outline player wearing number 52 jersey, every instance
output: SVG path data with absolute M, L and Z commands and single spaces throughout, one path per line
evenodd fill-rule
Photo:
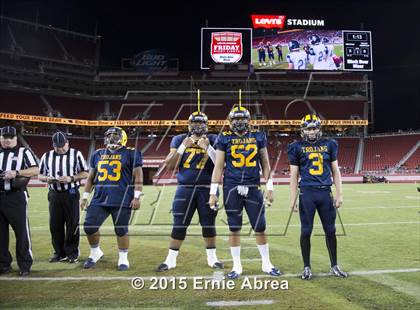
M 322 138 L 321 123 L 318 117 L 312 114 L 308 114 L 301 121 L 301 132 L 302 140 L 293 143 L 288 146 L 288 156 L 290 163 L 290 175 L 291 207 L 294 211 L 298 211 L 296 205 L 299 185 L 300 190 L 299 199 L 299 210 L 301 225 L 301 234 L 300 241 L 301 249 L 304 265 L 304 270 L 302 274 L 302 279 L 308 280 L 312 277 L 310 261 L 310 247 L 311 249 L 310 237 L 312 232 L 315 213 L 317 210 L 321 220 L 324 231 L 331 264 L 331 272 L 336 276 L 345 278 L 347 274 L 341 270 L 337 264 L 337 246 L 335 222 L 336 216 L 336 208 L 340 207 L 343 201 L 342 196 L 342 190 L 341 177 L 338 165 L 337 156 L 338 146 L 336 141 L 328 139 Z M 332 178 L 336 189 L 336 198 L 334 202 L 331 190 Z M 301 179 L 298 185 L 299 174 Z
M 242 272 L 242 266 L 240 258 L 240 232 L 242 225 L 242 214 L 245 209 L 255 234 L 259 252 L 262 258 L 262 270 L 270 275 L 279 276 L 281 272 L 271 264 L 267 239 L 265 233 L 266 226 L 265 217 L 265 206 L 273 202 L 273 187 L 266 145 L 268 140 L 263 132 L 250 130 L 250 116 L 249 111 L 242 107 L 234 107 L 229 115 L 230 131 L 224 132 L 218 136 L 216 147 L 216 162 L 212 177 L 212 183 L 210 193 L 210 207 L 217 208 L 217 199 L 216 192 L 224 170 L 223 189 L 224 203 L 230 232 L 229 241 L 233 264 L 232 271 L 226 276 L 230 279 L 238 278 Z M 261 165 L 264 177 L 267 181 L 267 200 L 265 204 L 262 193 L 259 188 L 260 184 L 260 165 Z
M 129 269 L 128 252 L 129 241 L 128 230 L 128 225 L 132 209 L 138 209 L 140 206 L 140 200 L 142 185 L 142 157 L 141 153 L 133 148 L 126 147 L 127 136 L 124 130 L 118 127 L 112 127 L 105 132 L 105 144 L 106 148 L 95 151 L 90 160 L 90 170 L 82 200 L 81 201 L 81 208 L 85 209 L 87 205 L 87 198 L 94 185 L 95 189 L 94 195 L 87 210 L 84 227 L 91 248 L 89 258 L 84 262 L 84 269 L 92 268 L 103 255 L 99 245 L 100 236 L 99 232 L 99 228 L 110 214 L 113 222 L 119 250 L 118 270 L 122 271 Z
M 189 118 L 189 132 L 185 134 L 181 134 L 174 137 L 171 142 L 171 150 L 165 161 L 167 169 L 178 170 L 177 176 L 178 184 L 172 207 L 173 221 L 173 225 L 167 258 L 163 263 L 158 266 L 157 271 L 160 272 L 175 268 L 178 254 L 181 246 L 186 237 L 187 229 L 190 224 L 196 210 L 197 210 L 200 224 L 202 228 L 202 235 L 206 245 L 207 261 L 209 267 L 223 269 L 223 264 L 217 259 L 216 252 L 216 237 L 215 220 L 218 213 L 208 207 L 211 177 L 214 166 L 215 154 L 213 147 L 217 136 L 212 134 L 207 134 L 208 129 L 207 124 L 208 120 L 206 115 L 201 112 L 193 112 Z

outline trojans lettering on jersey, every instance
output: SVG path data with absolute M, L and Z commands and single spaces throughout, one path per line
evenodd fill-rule
M 265 148 L 267 144 L 267 140 L 264 132 L 254 131 L 249 132 L 243 136 L 239 136 L 230 131 L 226 131 L 218 136 L 216 144 L 216 149 L 221 150 L 225 152 L 226 160 L 225 158 L 226 166 L 224 172 L 224 186 L 249 185 L 260 185 L 260 157 L 259 153 L 260 149 Z
M 323 138 L 313 143 L 306 141 L 299 141 L 292 143 L 288 146 L 288 157 L 291 165 L 299 166 L 299 170 L 301 178 L 299 186 L 332 186 L 332 176 L 331 163 L 337 160 L 338 143 L 334 140 L 333 140 Z
M 132 173 L 133 169 L 142 166 L 142 157 L 141 152 L 129 147 L 122 147 L 119 149 L 111 152 L 108 148 L 96 150 L 92 156 L 90 162 L 91 168 L 96 168 L 97 172 L 94 182 L 95 186 L 95 193 L 90 205 L 97 205 L 105 207 L 129 207 L 134 195 L 134 187 Z

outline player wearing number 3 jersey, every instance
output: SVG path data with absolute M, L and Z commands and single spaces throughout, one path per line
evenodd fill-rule
M 337 246 L 335 222 L 336 216 L 336 209 L 343 205 L 341 177 L 338 165 L 337 157 L 338 145 L 336 141 L 324 138 L 322 138 L 321 125 L 319 118 L 316 115 L 310 114 L 304 117 L 301 121 L 301 132 L 302 140 L 293 143 L 288 146 L 288 156 L 290 163 L 291 208 L 297 212 L 296 204 L 298 192 L 298 179 L 300 174 L 301 179 L 299 183 L 300 192 L 299 197 L 299 209 L 301 225 L 301 234 L 300 241 L 301 249 L 304 265 L 304 270 L 302 274 L 302 279 L 307 280 L 311 279 L 312 275 L 310 261 L 310 237 L 312 232 L 315 213 L 317 210 L 321 220 L 324 231 L 331 264 L 331 271 L 334 275 L 342 278 L 347 277 L 346 273 L 340 270 L 337 264 Z M 336 188 L 336 198 L 334 202 L 331 190 L 332 179 Z
M 103 255 L 99 245 L 100 234 L 99 233 L 99 228 L 110 214 L 113 222 L 119 250 L 118 270 L 122 271 L 129 269 L 128 252 L 129 243 L 128 226 L 132 209 L 138 209 L 140 206 L 140 200 L 142 185 L 142 157 L 141 153 L 133 148 L 126 147 L 127 140 L 127 136 L 124 130 L 118 127 L 112 127 L 105 132 L 105 144 L 106 148 L 95 151 L 90 160 L 90 170 L 82 200 L 80 205 L 82 210 L 87 207 L 87 200 L 91 191 L 93 186 L 95 187 L 94 195 L 87 210 L 84 225 L 84 230 L 87 236 L 90 246 L 90 255 L 83 265 L 85 269 L 92 268 Z
M 238 278 L 243 271 L 240 256 L 240 231 L 242 227 L 242 214 L 245 209 L 252 227 L 255 233 L 257 244 L 262 260 L 262 270 L 270 275 L 279 276 L 281 272 L 272 265 L 269 256 L 269 249 L 265 233 L 266 226 L 265 215 L 265 205 L 271 204 L 273 200 L 273 187 L 266 145 L 268 140 L 263 132 L 250 130 L 250 114 L 244 107 L 235 107 L 229 114 L 230 131 L 224 132 L 218 136 L 216 144 L 216 162 L 212 177 L 212 184 L 210 192 L 210 207 L 217 208 L 217 198 L 215 194 L 224 168 L 223 190 L 224 202 L 230 233 L 229 241 L 233 264 L 232 271 L 226 276 L 230 279 Z M 260 188 L 260 165 L 267 183 L 267 200 L 265 204 Z

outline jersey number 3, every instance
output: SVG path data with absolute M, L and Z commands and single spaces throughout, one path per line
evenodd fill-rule
M 323 155 L 320 153 L 310 153 L 309 155 L 309 159 L 312 160 L 312 166 L 313 164 L 314 168 L 309 169 L 310 174 L 313 175 L 322 175 L 323 173 Z
M 244 145 L 232 145 L 231 148 L 231 155 L 235 160 L 236 161 L 232 161 L 232 165 L 237 168 L 244 167 L 242 166 L 251 167 L 255 167 L 257 162 L 253 159 L 257 153 L 257 146 L 254 144 L 247 144 L 246 146 Z M 251 151 L 251 153 L 245 157 L 245 155 L 236 151 L 240 150 Z
M 121 176 L 121 162 L 116 160 L 111 161 L 107 160 L 103 160 L 98 162 L 98 164 L 97 169 L 100 174 L 98 177 L 98 181 L 104 181 L 107 179 L 110 181 L 119 181 Z M 112 173 L 109 173 L 107 167 L 106 168 L 107 164 L 111 169 L 112 167 Z

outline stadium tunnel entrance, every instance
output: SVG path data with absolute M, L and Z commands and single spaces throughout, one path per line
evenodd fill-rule
M 143 184 L 146 185 L 152 185 L 153 183 L 153 176 L 157 173 L 158 169 L 157 167 L 143 167 Z

